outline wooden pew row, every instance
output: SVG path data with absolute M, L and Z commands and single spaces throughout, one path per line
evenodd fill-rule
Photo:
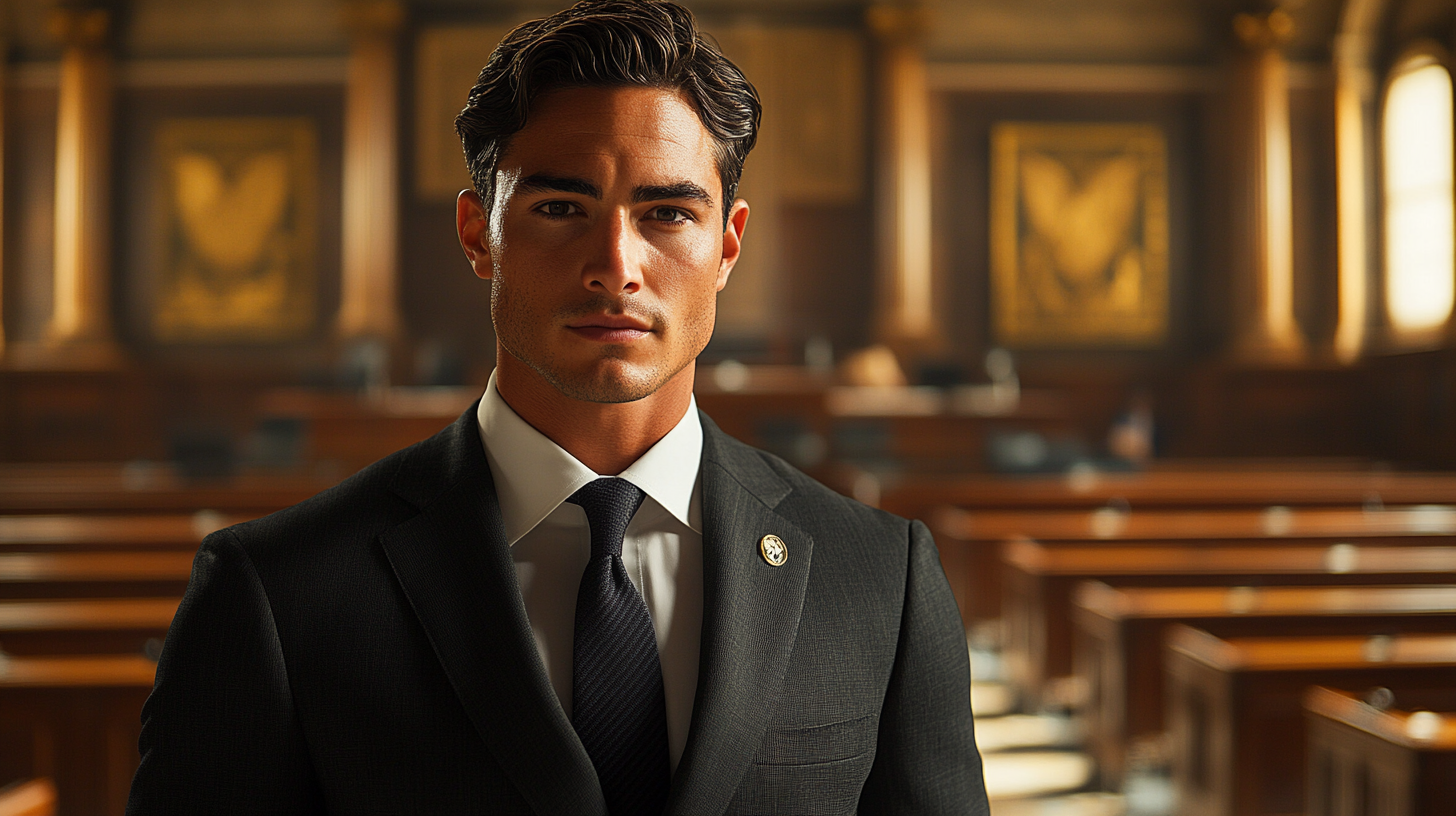
M 878 478 L 875 487 L 881 508 L 910 517 L 923 517 L 935 507 L 952 506 L 968 510 L 1091 510 L 1113 503 L 1136 510 L 1153 509 L 1177 510 L 1256 509 L 1272 505 L 1299 507 L 1345 507 L 1444 504 L 1456 501 L 1456 473 L 1412 473 L 1310 469 L 1302 463 L 1278 463 L 1266 469 L 1251 469 L 1250 463 L 1240 461 L 1227 468 L 1206 471 L 1187 463 L 1159 466 L 1145 472 L 1127 473 L 1075 472 L 1063 475 L 1017 477 L 991 474 L 912 474 Z
M 1349 693 L 1316 686 L 1305 692 L 1304 703 L 1308 727 L 1307 813 L 1311 816 L 1340 816 L 1363 813 L 1373 816 L 1419 816 L 1451 812 L 1456 803 L 1456 707 L 1456 687 L 1445 690 L 1439 700 L 1421 699 L 1421 694 L 1393 694 L 1389 705 L 1377 708 Z
M 1363 689 L 1378 686 L 1430 695 L 1449 694 L 1456 676 L 1456 635 L 1403 635 L 1391 637 L 1271 637 L 1222 639 L 1192 627 L 1180 626 L 1170 632 L 1167 649 L 1169 720 L 1172 741 L 1174 782 L 1179 791 L 1179 816 L 1292 816 L 1306 813 L 1306 738 L 1301 701 L 1310 685 Z
M 1085 543 L 1106 545 L 1116 543 L 1179 543 L 1224 546 L 1256 546 L 1269 543 L 1325 546 L 1357 540 L 1363 545 L 1456 542 L 1456 506 L 1425 506 L 1372 511 L 1359 508 L 1295 509 L 1279 506 L 1256 510 L 1166 511 L 1130 512 L 1109 507 L 1093 511 L 1034 512 L 969 512 L 956 508 L 943 508 L 930 518 L 943 563 L 967 624 L 999 617 L 1003 603 L 999 546 L 1006 540 L 1024 538 L 1050 543 Z
M 223 479 L 198 481 L 189 480 L 169 465 L 36 463 L 0 463 L 0 515 L 74 513 L 189 513 L 204 510 L 252 518 L 288 507 L 336 484 L 348 473 L 328 468 L 293 471 L 245 471 Z
M 0 650 L 6 655 L 20 656 L 78 654 L 142 654 L 150 648 L 153 652 L 166 634 L 180 601 L 179 597 L 164 598 L 114 598 L 71 600 L 21 600 L 0 602 Z
M 194 553 L 187 551 L 82 551 L 78 552 L 0 552 L 0 599 L 42 598 L 181 597 L 189 580 Z
M 456 420 L 485 391 L 483 385 L 464 387 L 391 388 L 378 395 L 365 396 L 355 392 L 326 390 L 314 388 L 280 388 L 261 394 L 255 409 L 263 416 L 297 421 L 307 440 L 307 455 L 315 461 L 336 462 L 346 475 L 398 450 L 430 437 Z
M 1000 511 L 970 512 L 948 506 L 933 516 L 937 530 L 959 541 L 998 541 L 1019 536 L 1044 541 L 1133 541 L 1238 539 L 1337 538 L 1349 536 L 1436 537 L 1456 535 L 1456 505 L 1433 505 L 1369 510 L 1357 507 L 1308 509 L 1283 506 L 1237 510 L 1129 511 L 1109 507 L 1091 511 Z
M 76 655 L 36 657 L 9 657 L 0 662 L 0 778 L 45 776 L 55 781 L 55 812 L 63 816 L 122 816 L 131 780 L 139 761 L 140 710 L 153 685 L 156 663 L 140 655 Z
M 1416 632 L 1456 632 L 1456 586 L 1348 587 L 1232 587 L 1116 588 L 1090 581 L 1079 586 L 1073 603 L 1076 628 L 1075 673 L 1088 683 L 1086 718 L 1091 746 L 1104 781 L 1115 786 L 1122 778 L 1126 747 L 1131 741 L 1160 734 L 1165 726 L 1163 646 L 1166 635 L 1179 624 L 1188 624 L 1227 638 L 1266 635 L 1385 635 Z
M 80 515 L 50 515 L 0 516 L 0 551 L 103 550 L 109 549 L 194 551 L 205 536 L 221 528 L 246 520 L 240 516 L 230 516 L 208 511 L 186 514 Z
M 1204 546 L 1203 542 L 1130 546 L 1082 543 L 1045 543 L 1022 539 L 1003 544 L 1003 654 L 1010 678 L 1035 700 L 1046 681 L 1072 672 L 1072 636 L 1071 603 L 1074 587 L 1083 580 L 1095 579 L 1112 586 L 1187 586 L 1409 584 L 1442 582 L 1456 575 L 1456 546 L 1360 546 L 1347 542 L 1324 546 Z
M 55 779 L 59 814 L 121 814 L 136 765 L 141 706 L 152 686 L 156 656 L 179 603 L 178 597 L 160 598 L 101 598 L 0 601 L 0 758 L 0 778 L 41 775 Z M 11 577 L 27 572 L 45 578 L 71 572 L 65 561 L 99 555 L 92 553 L 44 554 L 33 563 L 10 561 Z M 143 578 L 178 567 L 177 564 L 126 565 L 123 569 Z M 187 553 L 100 553 L 109 561 L 120 555 L 191 559 Z M 6 554 L 0 554 L 0 574 L 6 571 Z M 59 566 L 50 560 L 58 556 L 64 559 Z M 82 569 L 93 576 L 97 569 Z

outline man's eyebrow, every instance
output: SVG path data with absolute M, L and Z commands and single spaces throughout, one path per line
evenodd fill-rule
M 649 185 L 636 187 L 633 192 L 633 203 L 640 203 L 652 201 L 676 199 L 686 199 L 699 201 L 710 205 L 714 203 L 712 196 L 700 186 L 691 182 L 683 181 L 666 185 Z
M 562 177 L 545 174 L 533 174 L 523 178 L 515 184 L 514 191 L 527 193 L 554 192 L 575 193 L 599 200 L 603 197 L 600 188 L 588 180 L 575 177 Z

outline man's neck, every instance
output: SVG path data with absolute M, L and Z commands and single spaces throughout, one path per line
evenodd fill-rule
M 627 403 L 597 403 L 573 399 L 563 394 L 532 369 L 503 351 L 499 356 L 495 377 L 495 385 L 503 400 L 517 415 L 599 475 L 616 475 L 628 467 L 677 426 L 691 403 L 695 366 L 691 363 L 650 396 Z

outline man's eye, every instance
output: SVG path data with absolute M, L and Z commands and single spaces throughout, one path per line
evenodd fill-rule
M 538 207 L 538 211 L 547 216 L 555 218 L 563 218 L 574 214 L 578 208 L 573 204 L 569 202 L 559 201 L 551 201 L 543 204 Z
M 692 220 L 690 215 L 685 211 L 675 207 L 661 206 L 653 209 L 651 215 L 652 219 L 671 224 L 685 223 Z

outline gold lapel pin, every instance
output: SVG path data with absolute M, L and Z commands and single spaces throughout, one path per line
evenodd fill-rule
M 760 541 L 760 551 L 765 561 L 771 566 L 778 567 L 785 564 L 787 560 L 787 547 L 783 540 L 775 535 L 770 534 L 764 536 Z

